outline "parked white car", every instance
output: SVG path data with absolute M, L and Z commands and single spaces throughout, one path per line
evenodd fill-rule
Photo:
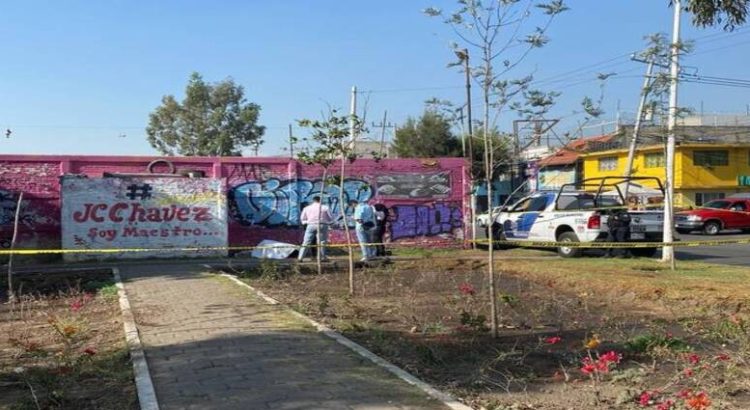
M 557 192 L 545 191 L 535 192 L 506 208 L 495 207 L 491 213 L 485 213 L 477 216 L 477 222 L 489 237 L 490 225 L 493 230 L 493 240 L 548 242 L 586 242 L 607 241 L 607 217 L 615 211 L 625 209 L 625 200 L 617 185 L 624 180 L 645 179 L 636 177 L 626 179 L 622 178 L 605 177 L 585 180 L 578 184 L 565 185 Z M 640 242 L 655 242 L 655 247 L 631 249 L 633 255 L 648 257 L 653 256 L 657 249 L 656 243 L 661 242 L 663 238 L 663 211 L 659 209 L 649 210 L 628 210 L 631 217 L 630 240 Z M 560 246 L 557 252 L 564 257 L 576 257 L 582 254 L 582 248 Z

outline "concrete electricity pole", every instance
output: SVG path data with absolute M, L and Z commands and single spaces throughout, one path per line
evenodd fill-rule
M 667 126 L 668 130 L 666 150 L 666 194 L 664 212 L 663 236 L 664 243 L 669 243 L 673 241 L 674 219 L 674 187 L 675 165 L 675 130 L 677 117 L 679 60 L 680 40 L 680 23 L 682 7 L 682 0 L 673 0 L 674 13 L 673 22 L 673 35 L 671 47 L 670 82 L 670 88 L 668 122 Z M 664 246 L 662 252 L 662 262 L 669 262 L 672 269 L 675 270 L 675 261 L 674 248 L 671 246 Z
M 357 87 L 353 85 L 351 91 L 350 114 L 350 132 L 351 150 L 354 151 L 355 149 L 355 139 L 356 137 L 355 132 L 356 130 L 355 119 L 357 108 Z
M 294 140 L 292 128 L 292 124 L 289 124 L 288 127 L 289 146 L 290 154 L 290 158 L 294 158 Z
M 468 141 L 467 145 L 469 162 L 473 163 L 473 126 L 472 121 L 471 98 L 471 82 L 470 59 L 468 49 L 464 49 L 454 52 L 460 61 L 464 63 L 466 96 L 467 100 L 466 106 L 467 110 L 467 119 Z
M 634 126 L 633 133 L 630 143 L 626 167 L 626 176 L 629 177 L 632 175 L 632 171 L 635 153 L 645 108 L 645 106 L 650 87 L 654 64 L 653 59 L 648 62 L 641 93 L 639 104 Z M 626 184 L 624 196 L 627 198 L 630 185 L 629 180 Z

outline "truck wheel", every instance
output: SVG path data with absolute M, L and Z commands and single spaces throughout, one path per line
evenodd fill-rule
M 558 248 L 558 253 L 561 257 L 568 258 L 579 257 L 582 253 L 582 248 L 568 247 L 562 246 Z M 557 242 L 574 242 L 578 244 L 579 240 L 577 236 L 574 232 L 564 232 L 557 237 Z
M 710 221 L 705 223 L 703 229 L 703 233 L 707 235 L 714 235 L 718 234 L 721 230 L 721 226 L 719 222 L 714 221 Z
M 693 230 L 682 228 L 676 228 L 676 231 L 680 234 L 688 234 Z
M 657 251 L 657 248 L 653 247 L 655 248 L 634 248 L 630 250 L 631 254 L 636 257 L 649 258 L 650 258 L 654 257 Z

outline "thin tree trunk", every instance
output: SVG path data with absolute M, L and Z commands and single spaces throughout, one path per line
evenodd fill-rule
M 320 204 L 319 209 L 317 229 L 316 236 L 317 240 L 316 257 L 317 272 L 319 276 L 322 274 L 322 270 L 321 253 L 323 246 L 321 242 L 321 224 L 322 208 L 324 203 L 323 200 L 326 185 L 327 171 L 327 167 L 324 167 L 321 185 L 320 198 Z
M 339 206 L 341 210 L 347 244 L 349 277 L 349 294 L 353 295 L 355 290 L 354 283 L 354 261 L 350 233 L 346 216 L 346 205 L 344 202 L 344 191 L 345 169 L 345 164 L 346 158 L 342 153 L 341 160 L 340 179 L 339 202 Z
M 22 204 L 23 192 L 20 191 L 17 203 L 14 220 L 13 233 L 10 246 L 11 253 L 15 248 L 16 241 L 17 239 L 19 222 Z M 13 288 L 13 284 L 12 280 L 13 276 L 13 261 L 14 255 L 12 252 L 9 256 L 7 277 L 8 285 L 8 295 L 9 301 L 14 302 L 15 300 L 15 296 Z
M 493 339 L 498 336 L 498 322 L 496 288 L 496 284 L 494 268 L 494 237 L 493 230 L 494 220 L 492 210 L 492 197 L 493 155 L 492 151 L 493 147 L 491 136 L 489 118 L 489 101 L 491 70 L 491 50 L 486 47 L 484 51 L 485 71 L 485 79 L 483 84 L 484 110 L 484 145 L 485 153 L 484 157 L 485 163 L 485 174 L 490 220 L 490 227 L 488 231 L 488 238 L 489 242 L 488 251 L 488 265 L 487 278 L 489 286 L 489 292 L 491 312 L 491 330 Z

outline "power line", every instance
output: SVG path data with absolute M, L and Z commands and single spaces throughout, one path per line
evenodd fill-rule
M 402 92 L 425 91 L 437 90 L 456 89 L 461 89 L 465 87 L 461 86 L 435 86 L 433 87 L 427 87 L 405 88 L 381 89 L 367 90 L 359 91 L 362 93 L 391 93 Z

